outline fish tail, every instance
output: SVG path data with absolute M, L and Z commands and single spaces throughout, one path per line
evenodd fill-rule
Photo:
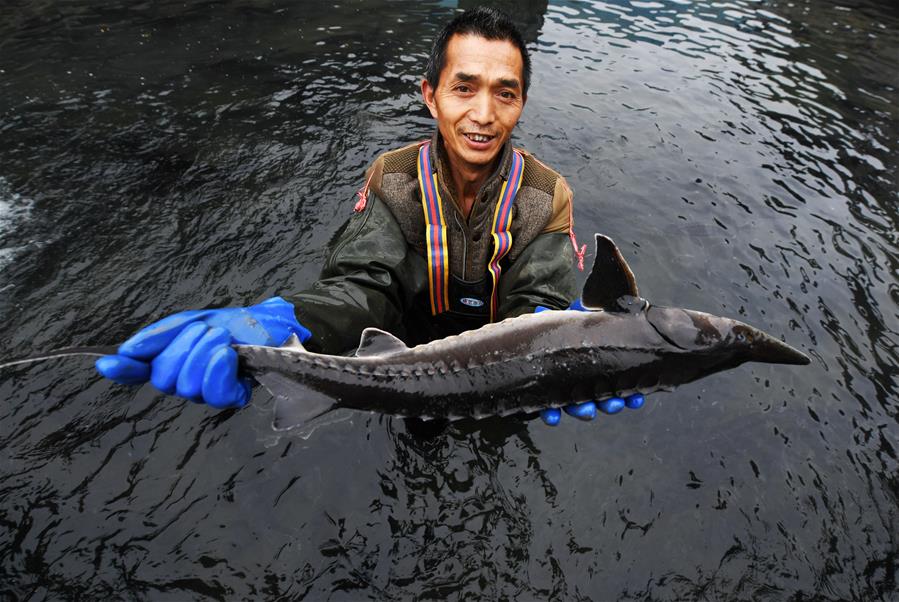
M 101 346 L 73 347 L 55 350 L 27 357 L 0 363 L 0 370 L 5 368 L 63 357 L 80 356 L 87 356 L 100 357 L 117 354 L 118 345 L 114 346 Z

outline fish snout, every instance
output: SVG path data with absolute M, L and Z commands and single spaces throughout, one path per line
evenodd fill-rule
M 802 352 L 787 344 L 769 335 L 763 333 L 753 343 L 751 347 L 751 361 L 776 364 L 803 365 L 808 365 L 810 362 L 810 358 Z

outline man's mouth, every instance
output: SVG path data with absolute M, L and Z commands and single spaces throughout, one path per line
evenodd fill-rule
M 481 134 L 471 133 L 465 133 L 464 136 L 470 140 L 476 143 L 481 144 L 486 143 L 491 141 L 495 136 Z

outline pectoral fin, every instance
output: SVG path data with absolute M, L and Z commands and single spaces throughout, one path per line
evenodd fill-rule
M 274 430 L 288 430 L 302 425 L 328 412 L 337 406 L 337 400 L 324 394 L 314 390 L 299 382 L 277 372 L 268 372 L 254 375 L 255 379 L 275 397 L 273 425 Z
M 619 299 L 623 297 L 640 298 L 634 275 L 626 261 L 613 241 L 604 235 L 596 234 L 596 254 L 593 267 L 584 286 L 582 296 L 582 302 L 585 307 L 592 309 L 610 311 L 622 311 Z

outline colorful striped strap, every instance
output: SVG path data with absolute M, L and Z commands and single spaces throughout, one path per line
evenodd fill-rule
M 418 167 L 418 175 L 422 198 L 425 222 L 430 299 L 432 316 L 449 310 L 449 276 L 447 230 L 443 210 L 443 205 L 437 182 L 437 173 L 432 170 L 429 155 L 430 143 L 425 143 L 419 148 Z
M 513 202 L 521 184 L 524 167 L 524 157 L 517 151 L 513 151 L 512 164 L 509 175 L 503 184 L 496 207 L 492 229 L 492 236 L 494 240 L 494 253 L 488 265 L 488 270 L 492 279 L 492 289 L 490 305 L 490 318 L 491 322 L 495 321 L 498 313 L 498 291 L 501 269 L 500 262 L 510 250 L 512 246 L 512 240 L 511 227 Z
M 436 172 L 431 168 L 430 155 L 430 142 L 425 142 L 419 149 L 418 172 L 425 222 L 430 299 L 432 316 L 449 310 L 449 271 L 447 231 Z M 494 252 L 488 266 L 492 282 L 490 306 L 490 320 L 495 321 L 498 310 L 498 285 L 501 273 L 500 262 L 512 248 L 511 224 L 514 199 L 521 184 L 524 167 L 524 157 L 517 151 L 513 151 L 512 166 L 508 178 L 504 181 L 495 209 L 493 225 L 491 230 L 494 243 Z

